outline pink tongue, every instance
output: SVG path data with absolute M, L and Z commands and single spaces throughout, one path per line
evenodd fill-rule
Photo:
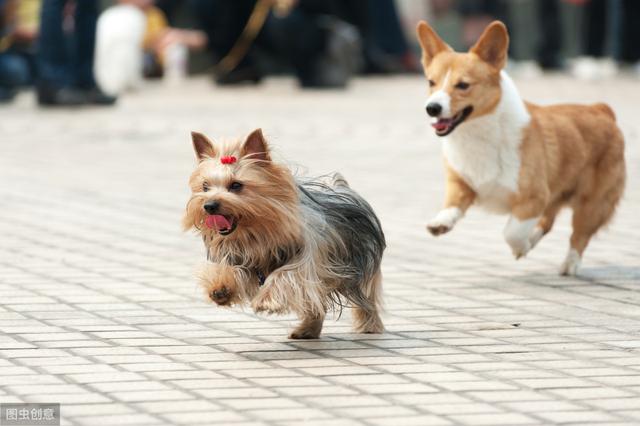
M 230 222 L 222 215 L 208 215 L 205 220 L 205 225 L 210 229 L 215 227 L 217 231 L 221 230 L 230 229 L 232 226 Z
M 442 119 L 437 122 L 432 124 L 433 127 L 437 130 L 444 130 L 450 125 L 451 121 L 450 119 Z

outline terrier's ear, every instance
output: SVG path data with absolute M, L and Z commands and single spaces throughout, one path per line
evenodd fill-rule
M 191 134 L 193 146 L 195 152 L 198 160 L 201 161 L 206 158 L 214 158 L 216 154 L 213 144 L 204 134 L 197 132 L 192 131 Z
M 242 157 L 248 156 L 253 159 L 264 161 L 269 161 L 271 160 L 267 143 L 260 128 L 258 128 L 251 133 L 246 139 L 242 147 L 241 153 Z
M 429 25 L 424 21 L 420 21 L 416 29 L 417 37 L 422 49 L 422 58 L 424 66 L 428 66 L 436 55 L 442 52 L 452 51 L 451 47 L 445 43 Z
M 469 51 L 475 54 L 482 60 L 500 71 L 506 64 L 508 52 L 509 40 L 508 32 L 506 26 L 501 21 L 493 21 L 484 31 L 477 42 Z

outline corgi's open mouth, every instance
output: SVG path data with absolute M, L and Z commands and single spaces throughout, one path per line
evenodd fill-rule
M 209 215 L 205 218 L 205 225 L 210 229 L 215 229 L 219 234 L 224 236 L 230 234 L 236 229 L 237 225 L 237 221 L 235 217 L 228 215 L 215 214 Z
M 444 118 L 440 117 L 436 122 L 432 124 L 438 136 L 445 136 L 449 134 L 471 114 L 473 110 L 473 106 L 468 106 L 457 114 L 450 118 Z

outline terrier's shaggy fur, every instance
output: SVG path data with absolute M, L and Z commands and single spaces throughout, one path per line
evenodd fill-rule
M 286 167 L 272 161 L 268 146 L 261 131 L 257 129 L 243 141 L 215 144 L 201 133 L 191 133 L 198 164 L 190 179 L 191 194 L 183 221 L 185 230 L 196 229 L 201 233 L 206 248 L 208 261 L 199 277 L 207 296 L 218 305 L 250 304 L 254 311 L 280 314 L 294 311 L 302 322 L 289 336 L 294 339 L 314 339 L 319 337 L 326 312 L 347 304 L 353 307 L 354 330 L 361 333 L 380 333 L 384 328 L 378 312 L 381 308 L 381 278 L 380 265 L 385 245 L 385 238 L 378 219 L 369 204 L 349 187 L 346 181 L 336 173 L 329 184 L 296 179 Z

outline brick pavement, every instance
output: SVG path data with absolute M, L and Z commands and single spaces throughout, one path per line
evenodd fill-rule
M 272 80 L 257 88 L 214 89 L 204 80 L 191 80 L 184 88 L 151 87 L 123 99 L 116 108 L 69 111 L 36 110 L 29 94 L 0 112 L 0 402 L 61 402 L 64 425 L 236 425 L 501 425 L 586 424 L 631 425 L 640 423 L 640 216 L 640 152 L 637 113 L 640 85 L 633 79 L 587 84 L 560 77 L 518 82 L 523 94 L 535 102 L 608 100 L 615 108 L 627 139 L 628 190 L 614 223 L 589 246 L 579 278 L 560 278 L 555 273 L 566 251 L 569 232 L 567 213 L 562 216 L 554 231 L 524 260 L 514 262 L 501 234 L 506 219 L 473 209 L 452 233 L 437 240 L 427 235 L 423 225 L 441 204 L 443 176 L 439 148 L 422 111 L 424 84 L 419 77 L 360 80 L 347 92 L 298 92 L 289 80 Z M 292 317 L 257 317 L 247 310 L 214 308 L 203 301 L 192 274 L 204 253 L 196 236 L 180 233 L 180 218 L 187 195 L 186 179 L 194 162 L 187 133 L 194 128 L 213 135 L 239 135 L 261 125 L 281 158 L 313 175 L 339 169 L 379 212 L 389 241 L 384 262 L 387 334 L 376 336 L 351 334 L 348 310 L 340 319 L 329 318 L 320 341 L 295 342 L 285 339 Z

